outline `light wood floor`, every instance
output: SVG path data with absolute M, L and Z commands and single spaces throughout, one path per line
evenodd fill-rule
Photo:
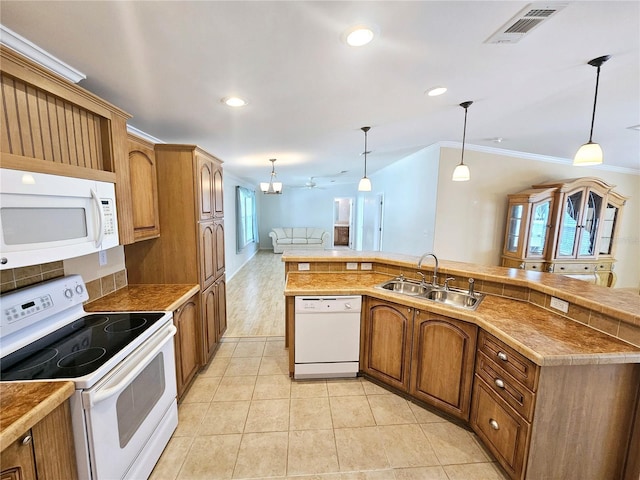
M 227 330 L 224 337 L 281 337 L 285 336 L 284 289 L 285 280 L 284 271 L 284 264 L 281 260 L 282 256 L 266 250 L 258 252 L 227 284 Z

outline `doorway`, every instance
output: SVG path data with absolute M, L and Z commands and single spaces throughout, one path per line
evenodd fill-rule
M 334 198 L 333 221 L 333 247 L 353 248 L 353 221 L 354 217 L 353 212 L 353 207 L 354 199 L 351 197 L 341 197 L 339 198 Z
M 383 225 L 384 196 L 381 192 L 377 194 L 364 196 L 362 204 L 362 250 L 371 251 L 382 251 Z

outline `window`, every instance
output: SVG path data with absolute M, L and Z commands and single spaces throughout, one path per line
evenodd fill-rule
M 258 239 L 257 228 L 257 220 L 256 207 L 255 192 L 244 187 L 236 186 L 236 220 L 237 254 L 251 243 L 257 243 Z

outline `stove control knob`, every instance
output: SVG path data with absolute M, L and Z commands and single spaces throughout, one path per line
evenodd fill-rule
M 73 291 L 69 288 L 66 288 L 64 291 L 64 296 L 69 299 L 71 299 L 73 295 Z
M 77 285 L 75 288 L 75 292 L 80 295 L 83 293 L 83 289 L 84 290 L 82 285 Z

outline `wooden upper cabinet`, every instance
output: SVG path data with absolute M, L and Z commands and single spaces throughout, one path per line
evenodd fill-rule
M 410 394 L 419 399 L 463 420 L 469 419 L 477 336 L 477 327 L 469 323 L 425 312 L 416 311 L 414 318 Z
M 224 216 L 223 193 L 223 175 L 222 168 L 216 166 L 213 173 L 213 212 L 215 218 L 221 218 Z
M 157 171 L 154 148 L 153 144 L 132 135 L 128 135 L 129 167 L 133 214 L 133 221 L 134 237 L 136 241 L 159 237 L 160 233 L 158 202 Z
M 214 216 L 214 171 L 215 167 L 212 162 L 201 154 L 196 154 L 197 170 L 198 175 L 197 180 L 199 207 L 199 220 L 211 220 Z
M 365 324 L 365 339 L 363 368 L 364 372 L 390 385 L 403 391 L 408 391 L 409 385 L 409 374 L 411 355 L 411 333 L 413 309 L 389 302 L 368 298 Z

